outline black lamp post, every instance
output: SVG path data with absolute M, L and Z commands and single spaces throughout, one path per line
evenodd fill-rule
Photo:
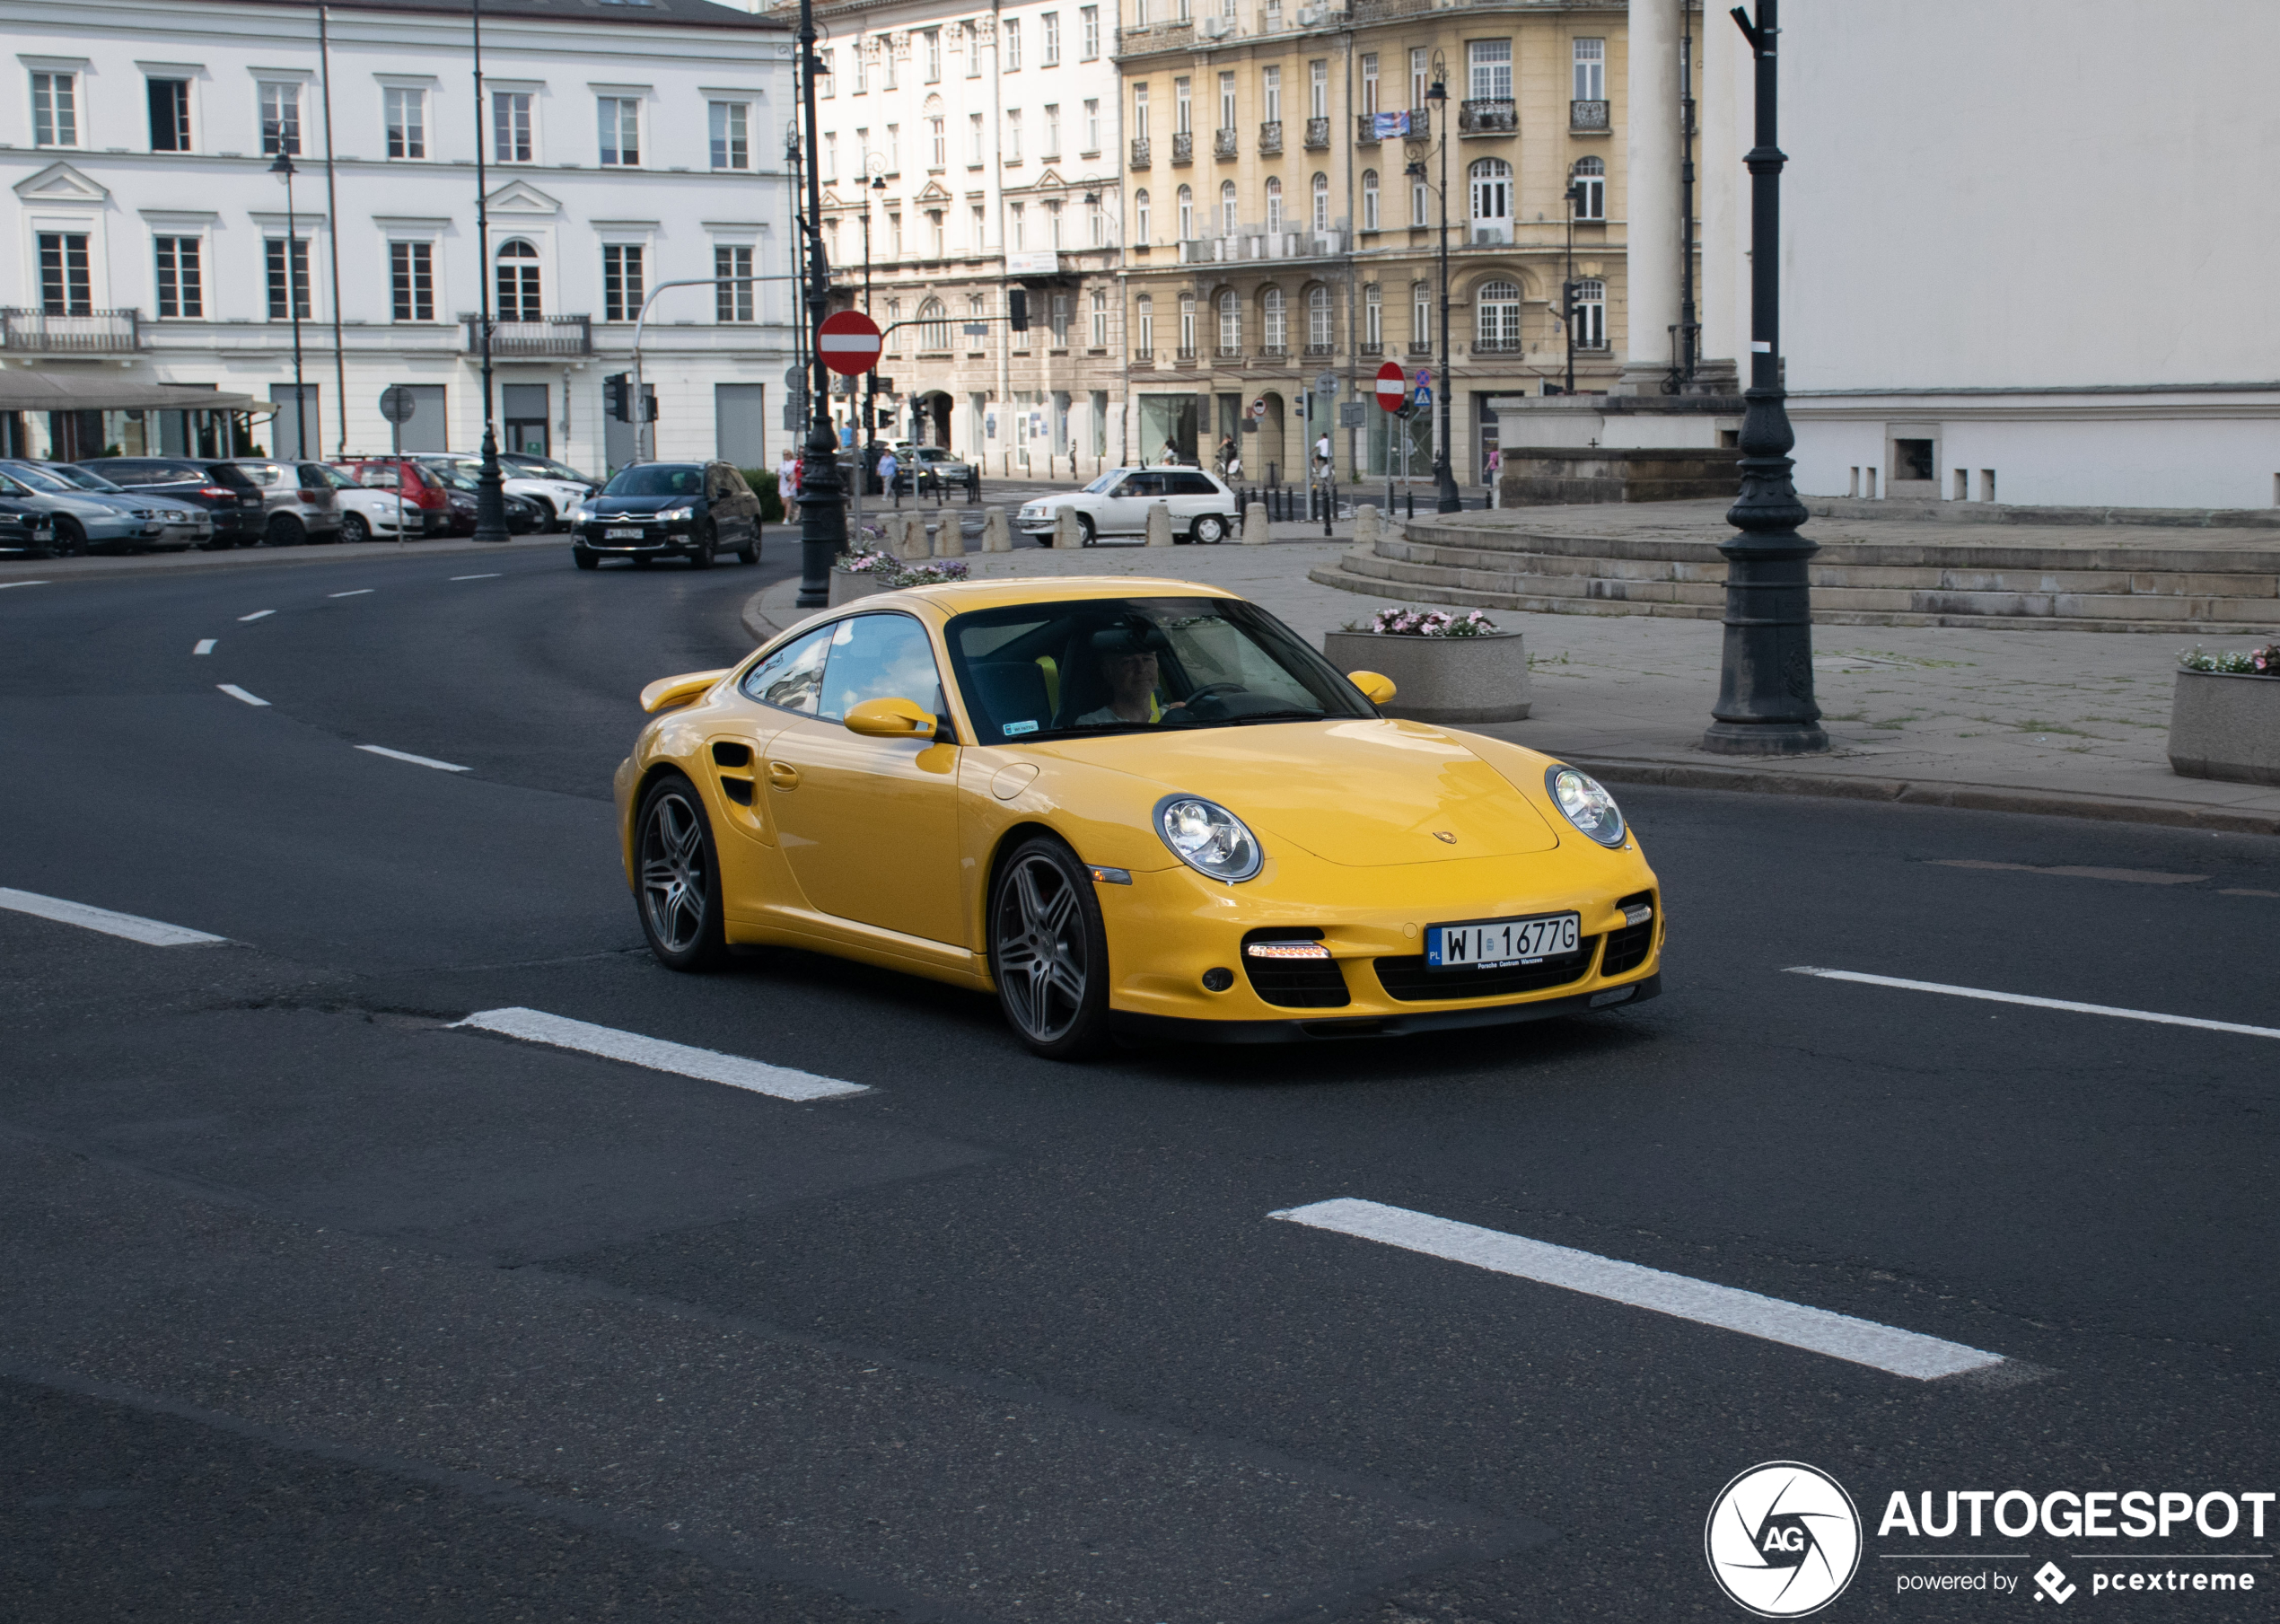
M 837 438 L 830 425 L 829 373 L 822 358 L 820 329 L 829 307 L 829 270 L 821 232 L 820 166 L 812 161 L 806 165 L 806 206 L 802 234 L 808 252 L 809 303 L 808 315 L 812 360 L 812 419 L 798 501 L 802 511 L 802 580 L 795 603 L 800 609 L 825 608 L 829 599 L 829 571 L 846 545 L 846 516 L 837 461 Z M 801 0 L 798 47 L 806 152 L 820 153 L 816 83 L 818 69 L 813 0 Z
M 1808 753 L 1828 748 L 1813 694 L 1808 560 L 1819 549 L 1796 532 L 1808 515 L 1792 481 L 1793 433 L 1786 416 L 1779 353 L 1779 177 L 1786 158 L 1777 147 L 1777 0 L 1758 0 L 1755 23 L 1741 7 L 1732 12 L 1755 56 L 1756 143 L 1745 160 L 1752 176 L 1750 383 L 1741 440 L 1741 491 L 1727 518 L 1741 534 L 1719 545 L 1729 563 L 1720 691 L 1702 748 L 1714 753 L 1762 756 Z
M 285 265 L 288 308 L 293 333 L 294 397 L 296 427 L 296 459 L 308 459 L 311 454 L 307 437 L 301 311 L 304 280 L 298 263 L 297 224 L 293 192 L 293 180 L 296 171 L 281 141 L 279 152 L 269 171 L 283 178 L 287 198 L 288 230 L 285 248 Z
M 487 175 L 484 150 L 483 81 L 480 50 L 480 0 L 472 0 L 476 157 L 478 175 L 478 271 L 480 295 L 479 339 L 483 403 L 483 429 L 480 469 L 478 478 L 477 521 L 472 540 L 504 543 L 512 540 L 507 525 L 495 423 L 492 353 L 493 320 L 491 280 L 494 271 L 488 249 Z
M 1565 268 L 1563 285 L 1562 323 L 1565 339 L 1564 392 L 1570 397 L 1575 393 L 1574 362 L 1575 342 L 1575 283 L 1574 261 L 1574 227 L 1585 195 L 1581 183 L 1572 180 L 1565 195 L 1568 206 L 1565 237 Z
M 871 468 L 869 451 L 875 418 L 875 401 L 878 387 L 878 375 L 875 364 L 864 373 L 861 419 L 857 437 L 855 479 L 858 490 L 865 488 Z M 886 191 L 883 171 L 873 171 L 864 201 L 864 314 L 872 314 L 871 193 Z M 864 154 L 866 164 L 873 154 Z
M 1444 80 L 1437 73 L 1425 95 L 1438 127 L 1441 163 L 1439 237 L 1439 310 L 1440 385 L 1438 443 L 1434 470 L 1436 486 L 1436 511 L 1443 513 L 1460 512 L 1463 504 L 1453 477 L 1451 360 L 1451 283 L 1448 210 L 1448 138 L 1449 101 Z M 1412 167 L 1422 177 L 1422 164 Z

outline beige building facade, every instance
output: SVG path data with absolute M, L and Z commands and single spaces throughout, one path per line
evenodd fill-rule
M 1627 381 L 1627 6 L 1618 0 L 1513 0 L 1443 9 L 1419 0 L 1354 0 L 1350 12 L 1262 0 L 1126 0 L 1116 47 L 1127 137 L 1123 276 L 1134 453 L 1159 461 L 1166 444 L 1209 463 L 1224 437 L 1237 435 L 1246 481 L 1303 479 L 1309 445 L 1329 432 L 1341 480 L 1429 479 L 1440 410 L 1402 427 L 1372 403 L 1375 374 L 1388 359 L 1441 385 L 1441 227 L 1444 195 L 1448 225 L 1450 454 L 1460 485 L 1481 486 L 1498 441 L 1493 397 L 1554 392 L 1567 384 L 1570 330 L 1560 317 L 1563 284 L 1575 282 L 1574 386 L 1579 391 L 1641 387 L 1635 361 Z M 1336 378 L 1335 396 L 1315 391 L 1325 373 Z

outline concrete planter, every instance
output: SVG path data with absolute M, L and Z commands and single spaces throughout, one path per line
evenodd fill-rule
M 2179 775 L 2217 780 L 2280 786 L 2280 678 L 2179 670 L 2177 677 L 2168 747 L 2170 764 Z
M 850 572 L 836 567 L 830 572 L 828 605 L 835 607 L 887 590 L 880 575 L 868 572 Z
M 1530 687 L 1522 633 L 1503 632 L 1475 637 L 1433 637 L 1330 630 L 1324 636 L 1324 654 L 1340 672 L 1373 671 L 1392 680 L 1399 692 L 1384 709 L 1388 715 L 1426 722 L 1457 724 L 1527 719 L 1531 710 Z

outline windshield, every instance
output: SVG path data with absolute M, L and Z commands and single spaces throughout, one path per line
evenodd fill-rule
M 1098 495 L 1106 493 L 1123 478 L 1128 470 L 1121 469 L 1110 470 L 1083 487 L 1085 493 Z
M 1160 727 L 1221 727 L 1267 722 L 1374 716 L 1377 713 L 1335 668 L 1266 611 L 1241 600 L 1182 597 L 1092 600 L 1009 607 L 956 617 L 945 628 L 954 668 L 980 742 L 998 742 Z
M 77 487 L 60 478 L 38 468 L 18 464 L 10 464 L 6 471 L 25 484 L 39 490 L 75 495 Z
M 119 492 L 123 488 L 89 470 L 65 465 L 54 468 L 51 471 L 53 475 L 82 489 L 102 492 Z
M 612 496 L 699 496 L 703 490 L 702 470 L 695 465 L 645 464 L 624 470 L 612 478 L 602 494 Z
M 588 485 L 598 483 L 583 474 L 557 461 L 523 452 L 501 458 L 517 470 L 525 470 L 535 476 Z

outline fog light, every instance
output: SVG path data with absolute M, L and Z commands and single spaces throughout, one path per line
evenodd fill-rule
M 1215 993 L 1227 991 L 1232 985 L 1234 980 L 1233 971 L 1223 967 L 1216 967 L 1206 971 L 1201 978 L 1202 986 L 1207 990 Z

